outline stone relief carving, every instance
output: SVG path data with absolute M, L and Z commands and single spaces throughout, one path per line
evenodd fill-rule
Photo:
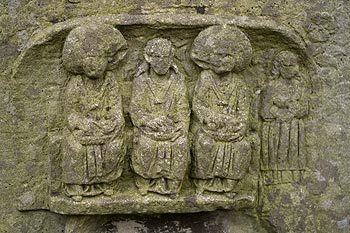
M 246 137 L 250 103 L 247 88 L 239 73 L 250 63 L 252 49 L 249 40 L 242 32 L 235 28 L 218 26 L 213 26 L 201 32 L 195 39 L 191 55 L 193 59 L 197 64 L 205 69 L 201 73 L 195 88 L 193 100 L 193 111 L 200 124 L 199 129 L 195 132 L 195 136 L 193 150 L 193 158 L 192 177 L 194 178 L 198 194 L 204 191 L 223 192 L 230 197 L 235 196 L 235 185 L 242 179 L 246 172 L 250 163 L 251 157 L 251 149 Z
M 62 178 L 65 185 L 65 193 L 76 201 L 81 201 L 83 196 L 94 196 L 99 194 L 112 195 L 116 187 L 118 179 L 122 172 L 126 149 L 123 142 L 123 130 L 125 122 L 123 117 L 121 96 L 115 76 L 111 72 L 126 53 L 127 44 L 121 33 L 110 25 L 100 24 L 78 27 L 72 30 L 69 34 L 64 45 L 62 58 L 64 66 L 71 75 L 66 88 L 66 107 L 65 111 L 67 127 L 64 132 L 62 167 L 63 171 Z
M 127 16 L 108 16 L 57 24 L 33 42 L 33 46 L 26 51 L 15 75 L 24 84 L 18 92 L 22 101 L 37 88 L 43 91 L 40 97 L 28 97 L 27 103 L 37 100 L 32 106 L 39 108 L 26 118 L 29 111 L 25 107 L 19 120 L 32 123 L 36 141 L 24 141 L 32 153 L 34 147 L 42 162 L 48 160 L 48 166 L 47 184 L 40 185 L 49 191 L 31 199 L 32 187 L 20 199 L 25 209 L 46 209 L 63 214 L 165 213 L 209 211 L 221 208 L 229 209 L 256 208 L 259 196 L 261 179 L 267 184 L 276 184 L 295 181 L 306 170 L 305 133 L 304 125 L 308 114 L 308 88 L 304 75 L 307 69 L 301 58 L 307 57 L 301 40 L 287 27 L 268 21 L 222 18 L 219 23 L 216 17 L 199 17 Z M 36 68 L 28 77 L 25 59 L 39 59 L 36 64 L 45 64 L 45 73 Z M 41 77 L 37 87 L 26 81 Z M 274 75 L 267 75 L 272 63 Z M 39 124 L 36 119 L 43 119 L 44 124 Z
M 262 100 L 260 115 L 263 121 L 262 125 L 261 134 L 262 157 L 261 166 L 266 184 L 274 184 L 297 181 L 302 177 L 302 173 L 306 168 L 305 133 L 304 119 L 308 113 L 308 98 L 306 81 L 304 76 L 300 71 L 298 61 L 298 57 L 293 53 L 289 51 L 282 51 L 277 54 L 274 60 L 273 67 L 273 76 L 271 81 L 262 92 Z
M 148 42 L 144 50 L 144 55 L 146 63 L 142 64 L 137 73 L 135 78 L 131 103 L 130 110 L 132 121 L 135 125 L 134 142 L 134 148 L 131 160 L 133 169 L 138 175 L 136 180 L 136 184 L 141 194 L 144 195 L 149 191 L 164 194 L 170 194 L 174 198 L 179 191 L 189 163 L 188 132 L 190 111 L 188 102 L 187 91 L 184 79 L 177 69 L 173 62 L 174 48 L 169 40 L 161 38 L 156 38 Z

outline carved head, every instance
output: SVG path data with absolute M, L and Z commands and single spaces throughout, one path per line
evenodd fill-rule
M 299 70 L 298 59 L 296 55 L 292 52 L 288 51 L 282 51 L 277 54 L 274 60 L 273 67 L 273 74 L 277 76 L 279 76 L 286 79 L 291 79 L 299 76 Z
M 119 61 L 124 58 L 127 49 L 127 45 L 126 41 L 120 32 L 111 25 L 105 24 L 99 24 L 97 23 L 78 27 L 72 30 L 69 34 L 64 45 L 62 58 L 64 67 L 70 72 L 74 74 L 84 74 L 90 78 L 102 78 L 107 70 L 111 70 L 115 68 Z
M 244 70 L 250 63 L 252 56 L 252 48 L 249 40 L 245 34 L 237 28 L 232 26 L 212 26 L 200 32 L 194 41 L 191 52 L 191 57 L 196 64 L 205 69 L 210 69 L 219 74 L 232 71 L 237 72 Z
M 166 39 L 162 38 L 156 38 L 149 41 L 148 42 L 144 50 L 144 55 L 145 59 L 150 65 L 153 70 L 158 74 L 163 75 L 167 73 L 169 69 L 173 62 L 174 53 L 174 49 L 170 41 Z

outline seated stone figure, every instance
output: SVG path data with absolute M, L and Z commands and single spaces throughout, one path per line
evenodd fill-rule
M 136 181 L 136 185 L 143 196 L 149 191 L 161 194 L 168 194 L 172 198 L 176 196 L 181 187 L 183 179 L 189 163 L 188 135 L 189 119 L 190 111 L 187 96 L 187 92 L 184 79 L 179 73 L 173 64 L 174 48 L 169 40 L 161 38 L 156 38 L 148 42 L 144 50 L 145 63 L 141 65 L 136 75 L 134 82 L 130 111 L 132 121 L 135 127 L 134 134 L 134 146 L 132 156 L 132 168 L 138 176 Z
M 64 135 L 62 163 L 63 181 L 65 185 L 65 193 L 76 201 L 81 201 L 83 196 L 94 196 L 100 194 L 112 195 L 116 185 L 117 180 L 121 175 L 126 151 L 123 141 L 124 118 L 123 118 L 121 97 L 116 79 L 111 70 L 115 69 L 118 63 L 124 56 L 126 52 L 126 42 L 121 33 L 110 25 L 98 24 L 78 27 L 72 30 L 67 37 L 63 50 L 63 65 L 70 74 L 65 93 L 66 101 L 65 105 L 66 125 Z
M 192 59 L 200 66 L 205 69 L 201 73 L 195 87 L 192 105 L 193 110 L 197 127 L 194 127 L 194 135 L 192 176 L 196 185 L 198 194 L 208 191 L 226 194 L 230 198 L 236 195 L 235 187 L 240 180 L 245 176 L 251 161 L 251 148 L 247 138 L 248 123 L 250 104 L 248 90 L 244 82 L 240 73 L 250 62 L 252 54 L 252 49 L 249 41 L 245 34 L 233 27 L 213 26 L 199 33 L 194 42 L 191 53 Z

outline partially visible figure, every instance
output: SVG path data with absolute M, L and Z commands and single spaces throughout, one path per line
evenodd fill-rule
M 130 111 L 132 121 L 135 127 L 134 134 L 134 148 L 132 156 L 132 167 L 137 176 L 136 185 L 142 195 L 146 195 L 148 191 L 168 195 L 172 198 L 175 198 L 179 191 L 189 163 L 188 132 L 190 111 L 187 96 L 187 91 L 184 79 L 173 64 L 174 48 L 169 40 L 161 38 L 156 38 L 148 42 L 144 50 L 144 55 L 146 62 L 140 66 L 135 78 L 134 83 Z
M 101 194 L 112 195 L 116 187 L 118 179 L 121 175 L 126 151 L 123 140 L 123 130 L 125 122 L 123 117 L 121 96 L 116 78 L 111 71 L 125 55 L 127 47 L 126 42 L 121 33 L 111 25 L 103 24 L 95 24 L 75 28 L 69 34 L 63 47 L 63 65 L 71 75 L 66 88 L 66 104 L 65 108 L 66 120 L 66 127 L 64 133 L 63 156 L 62 160 L 63 180 L 66 195 L 77 201 L 81 201 L 84 196 L 95 196 Z
M 251 147 L 247 137 L 250 102 L 249 93 L 246 85 L 240 72 L 246 68 L 250 63 L 252 55 L 252 48 L 249 40 L 244 33 L 233 27 L 213 26 L 199 33 L 194 42 L 191 53 L 192 59 L 200 66 L 205 69 L 201 72 L 195 88 L 192 106 L 196 121 L 199 125 L 195 130 L 192 173 L 191 175 L 195 182 L 197 193 L 200 194 L 206 191 L 222 193 L 231 198 L 235 196 L 236 192 L 235 188 L 238 182 L 245 176 L 251 161 Z
M 266 184 L 270 184 L 287 183 L 297 181 L 301 178 L 303 172 L 306 168 L 305 141 L 305 129 L 303 120 L 308 114 L 308 97 L 306 89 L 306 81 L 300 71 L 297 55 L 289 51 L 282 51 L 277 54 L 274 60 L 274 78 L 262 92 L 262 98 L 260 115 L 263 121 L 261 138 L 262 154 L 261 167 L 265 180 Z

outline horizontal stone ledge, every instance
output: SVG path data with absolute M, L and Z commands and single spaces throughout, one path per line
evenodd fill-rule
M 50 204 L 50 211 L 61 214 L 72 215 L 90 215 L 113 214 L 153 214 L 176 213 L 191 213 L 207 211 L 212 211 L 220 209 L 232 209 L 237 210 L 241 209 L 256 208 L 256 199 L 253 195 L 245 194 L 237 194 L 235 197 L 231 198 L 218 194 L 189 195 L 188 196 L 182 195 L 175 199 L 165 196 L 151 193 L 146 196 L 142 196 L 139 194 L 130 195 L 124 194 L 120 194 L 109 197 L 103 195 L 96 197 L 84 197 L 81 202 L 76 202 L 69 198 L 63 195 L 51 197 Z

